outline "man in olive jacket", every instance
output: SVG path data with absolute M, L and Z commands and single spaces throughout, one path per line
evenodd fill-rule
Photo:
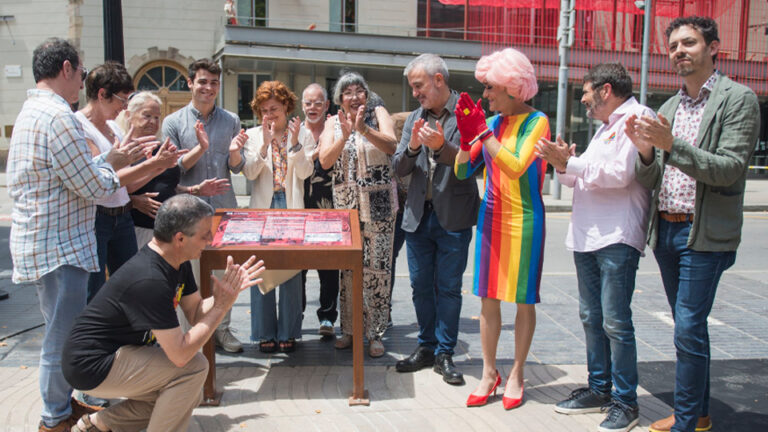
M 722 273 L 733 264 L 741 235 L 743 202 L 748 162 L 754 150 L 759 130 L 759 108 L 756 96 L 749 88 L 734 82 L 713 67 L 720 44 L 716 24 L 712 18 L 692 17 L 674 19 L 667 29 L 670 59 L 675 70 L 684 80 L 683 88 L 662 106 L 657 119 L 646 117 L 628 119 L 627 132 L 639 152 L 636 168 L 637 180 L 653 190 L 648 242 L 659 265 L 664 286 L 675 322 L 674 339 L 677 355 L 674 415 L 653 423 L 648 430 L 657 432 L 707 430 L 712 427 L 709 415 L 709 370 L 710 352 L 707 319 L 712 307 L 717 286 Z

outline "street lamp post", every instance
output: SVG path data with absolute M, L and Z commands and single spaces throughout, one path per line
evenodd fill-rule
M 639 0 L 635 2 L 635 6 L 644 11 L 643 41 L 642 48 L 642 53 L 641 78 L 640 103 L 646 106 L 648 85 L 649 63 L 650 26 L 652 18 L 652 0 Z

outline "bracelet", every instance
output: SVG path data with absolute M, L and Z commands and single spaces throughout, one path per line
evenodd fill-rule
M 481 133 L 472 140 L 469 144 L 470 146 L 474 145 L 477 141 L 483 141 L 489 136 L 493 133 L 490 129 L 487 129 Z
M 360 132 L 362 136 L 364 136 L 365 137 L 367 133 L 368 133 L 370 128 L 368 127 L 370 126 L 365 125 L 365 128 L 363 132 Z

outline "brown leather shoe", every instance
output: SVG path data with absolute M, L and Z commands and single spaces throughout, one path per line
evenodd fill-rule
M 39 423 L 39 427 L 38 432 L 70 432 L 71 428 L 76 424 L 76 420 L 71 417 L 69 417 L 56 425 L 52 427 L 47 427 L 42 421 Z
M 651 424 L 649 428 L 649 432 L 669 432 L 673 426 L 675 422 L 674 414 L 668 417 L 657 421 Z M 699 417 L 696 426 L 695 431 L 700 432 L 709 431 L 712 427 L 711 416 L 706 416 L 704 417 Z

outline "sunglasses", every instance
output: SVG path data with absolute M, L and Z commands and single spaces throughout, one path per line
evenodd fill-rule
M 83 81 L 85 81 L 86 78 L 88 73 L 89 72 L 87 68 L 83 67 L 82 66 L 81 79 Z

